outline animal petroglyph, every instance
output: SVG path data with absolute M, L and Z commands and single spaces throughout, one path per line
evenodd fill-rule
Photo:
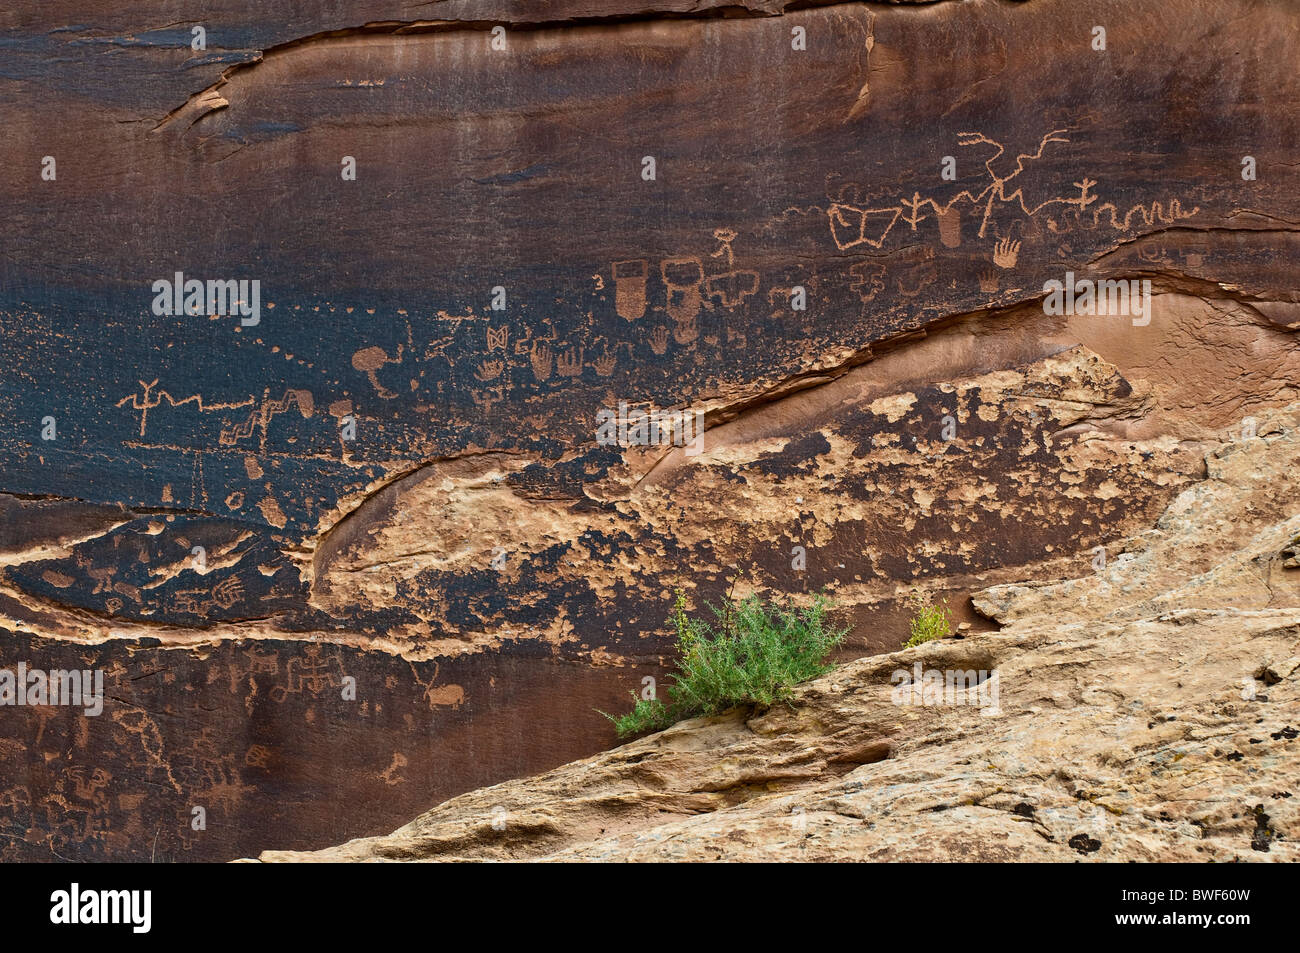
M 236 656 L 229 669 L 229 689 L 232 694 L 241 694 L 247 689 L 251 689 L 252 695 L 256 696 L 256 682 L 253 676 L 260 675 L 279 676 L 279 659 L 275 652 L 262 652 L 254 647 L 249 647 L 246 651 Z
M 424 696 L 431 709 L 437 707 L 450 707 L 454 710 L 458 710 L 465 701 L 466 697 L 462 686 L 454 683 L 430 688 L 426 691 Z
M 201 589 L 182 590 L 175 593 L 173 597 L 173 608 L 175 612 L 193 615 L 201 615 L 211 608 L 212 604 L 209 591 Z
M 455 361 L 446 354 L 447 347 L 454 342 L 454 334 L 443 336 L 432 341 L 427 347 L 423 356 L 427 360 L 435 358 L 440 358 L 445 361 L 449 367 L 455 367 Z
M 115 577 L 120 566 L 116 564 L 110 564 L 106 566 L 92 566 L 88 558 L 80 557 L 76 560 L 78 565 L 85 569 L 87 577 L 95 581 L 92 594 L 107 594 L 111 597 L 115 593 L 125 596 L 138 604 L 142 601 L 139 588 L 128 583 L 116 580 Z M 117 611 L 123 604 L 120 599 L 109 598 L 107 602 L 116 606 L 110 605 L 111 611 Z M 147 561 L 147 554 L 141 552 L 140 561 Z
M 465 694 L 462 686 L 455 684 L 436 685 L 440 670 L 440 663 L 434 662 L 434 674 L 427 682 L 419 677 L 412 666 L 412 674 L 416 681 L 424 690 L 423 696 L 431 710 L 440 707 L 450 707 L 457 711 L 466 700 Z

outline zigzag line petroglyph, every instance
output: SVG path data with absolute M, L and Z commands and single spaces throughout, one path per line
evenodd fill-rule
M 1118 231 L 1127 231 L 1131 229 L 1133 216 L 1138 215 L 1141 219 L 1143 225 L 1148 226 L 1156 223 L 1171 225 L 1179 221 L 1196 215 L 1199 211 L 1199 207 L 1195 207 L 1188 211 L 1184 211 L 1179 200 L 1175 198 L 1169 201 L 1167 212 L 1163 203 L 1157 200 L 1145 204 L 1141 203 L 1132 206 L 1125 215 L 1121 223 L 1118 217 L 1118 208 L 1112 203 L 1106 203 L 1092 210 L 1092 223 L 1089 227 L 1079 224 L 1080 213 L 1074 212 L 1074 225 L 1049 220 L 1047 229 L 1057 234 L 1065 234 L 1079 228 L 1094 229 L 1100 226 L 1103 215 L 1108 215 L 1111 227 Z
M 310 391 L 289 388 L 279 400 L 264 399 L 261 407 L 253 410 L 242 423 L 223 429 L 220 435 L 220 443 L 228 447 L 252 436 L 255 430 L 260 429 L 262 441 L 266 438 L 269 423 L 274 416 L 296 406 L 304 419 L 310 418 L 314 411 L 314 400 Z
M 146 433 L 148 412 L 161 405 L 164 400 L 173 408 L 192 403 L 196 404 L 200 412 L 208 412 L 246 407 L 254 404 L 254 398 L 232 403 L 205 404 L 201 394 L 197 394 L 178 400 L 165 390 L 154 392 L 153 388 L 158 384 L 158 378 L 147 384 L 142 381 L 138 381 L 143 391 L 125 396 L 115 403 L 115 407 L 119 408 L 130 402 L 132 409 L 140 413 L 140 436 L 144 437 Z
M 1072 184 L 1081 190 L 1078 196 L 1057 195 L 1031 207 L 1026 201 L 1023 189 L 1018 187 L 1008 192 L 1009 185 L 1033 162 L 1041 158 L 1049 144 L 1070 142 L 1060 129 L 1044 134 L 1034 152 L 1017 154 L 1013 170 L 1000 176 L 993 166 L 1007 151 L 1002 144 L 978 132 L 967 132 L 958 134 L 958 144 L 964 147 L 990 145 L 995 151 L 983 163 L 991 182 L 977 193 L 964 189 L 945 204 L 916 192 L 891 206 L 867 207 L 857 200 L 857 186 L 851 184 L 843 187 L 826 212 L 833 241 L 841 252 L 862 245 L 880 249 L 901 219 L 915 232 L 919 223 L 933 217 L 938 222 L 943 243 L 950 248 L 961 242 L 952 217 L 955 206 L 961 201 L 983 209 L 978 237 L 985 238 L 991 216 L 997 206 L 1015 204 L 1028 219 L 1052 205 L 1070 206 L 1080 213 L 1098 199 L 1088 191 L 1097 182 L 1088 178 Z M 1108 211 L 1111 225 L 1117 231 L 1131 230 L 1133 215 L 1140 214 L 1147 226 L 1156 220 L 1167 223 L 1195 215 L 1199 210 L 1184 211 L 1178 199 L 1171 199 L 1167 214 L 1159 201 L 1135 206 L 1120 221 L 1117 208 L 1108 203 L 1094 210 L 1094 227 Z M 876 238 L 869 228 L 871 220 L 886 219 Z M 1048 224 L 1055 231 L 1069 231 L 1053 223 Z

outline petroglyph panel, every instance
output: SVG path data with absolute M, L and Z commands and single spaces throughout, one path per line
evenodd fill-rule
M 1160 19 L 1112 2 L 833 4 L 785 12 L 781 0 L 733 3 L 447 0 L 421 21 L 392 1 L 285 13 L 234 0 L 204 6 L 210 48 L 195 52 L 171 7 L 153 1 L 86 12 L 63 0 L 3 12 L 0 262 L 0 611 L 5 659 L 105 669 L 111 697 L 98 719 L 51 708 L 0 708 L 6 858 L 225 859 L 269 847 L 312 847 L 386 830 L 446 795 L 591 753 L 613 740 L 596 708 L 618 709 L 645 674 L 663 674 L 671 592 L 716 599 L 730 571 L 753 564 L 758 585 L 799 596 L 825 586 L 851 631 L 845 654 L 894 649 L 906 638 L 904 597 L 913 584 L 950 596 L 962 620 L 983 627 L 964 596 L 989 584 L 1086 575 L 1093 548 L 1146 529 L 1174 496 L 1206 475 L 1199 441 L 1299 397 L 1296 162 L 1299 34 L 1288 5 L 1169 0 Z M 1151 324 L 1042 313 L 1043 284 L 1066 274 L 1154 281 Z M 705 412 L 704 452 L 596 444 L 597 413 L 621 403 Z M 260 282 L 260 315 L 154 313 L 152 284 L 174 276 Z M 208 830 L 187 826 L 193 804 L 207 804 Z M 1089 44 L 1099 16 L 1108 24 L 1104 54 Z M 57 158 L 57 178 L 40 178 L 44 155 Z M 500 50 L 484 25 L 508 27 Z
M 0 737 L 6 767 L 0 798 L 0 857 L 6 861 L 121 860 L 152 862 L 230 860 L 270 840 L 317 848 L 361 830 L 377 834 L 433 799 L 562 763 L 587 751 L 585 739 L 556 725 L 535 724 L 532 714 L 547 692 L 562 692 L 576 703 L 602 707 L 618 706 L 626 689 L 607 672 L 555 658 L 524 643 L 510 653 L 419 663 L 349 647 L 278 641 L 230 641 L 196 650 L 169 649 L 143 641 L 117 641 L 94 647 L 48 642 L 35 647 L 25 635 L 0 631 L 0 667 L 13 668 L 20 661 L 42 669 L 105 668 L 105 710 L 96 718 L 55 706 L 3 708 Z M 192 808 L 205 808 L 207 829 L 192 829 Z M 344 698 L 343 678 L 356 679 L 355 701 Z M 470 766 L 463 755 L 470 747 L 480 752 Z M 357 803 L 368 805 L 364 819 L 355 813 Z

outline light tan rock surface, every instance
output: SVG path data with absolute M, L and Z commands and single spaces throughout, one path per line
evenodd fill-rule
M 484 788 L 447 801 L 388 836 L 359 839 L 319 852 L 264 851 L 262 861 L 501 860 L 584 860 L 1227 861 L 1300 860 L 1296 834 L 1300 781 L 1300 572 L 1288 567 L 1300 533 L 1295 503 L 1300 483 L 1300 404 L 1256 421 L 1256 437 L 1225 442 L 1206 453 L 1206 478 L 1181 492 L 1151 529 L 1132 538 L 1090 577 L 1037 586 L 998 586 L 977 595 L 974 605 L 1006 627 L 849 663 L 800 689 L 792 705 L 692 721 L 542 775 Z M 956 693 L 947 704 L 896 704 L 897 684 L 919 664 L 923 670 L 996 672 L 996 680 Z

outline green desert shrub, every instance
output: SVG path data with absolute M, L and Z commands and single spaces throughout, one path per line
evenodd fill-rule
M 682 719 L 719 713 L 740 704 L 767 706 L 788 696 L 793 686 L 828 672 L 832 667 L 824 661 L 846 632 L 828 626 L 829 599 L 818 593 L 807 608 L 796 607 L 788 597 L 784 601 L 766 600 L 754 595 L 735 601 L 729 592 L 720 606 L 707 605 L 713 619 L 688 617 L 684 595 L 678 592 L 671 617 L 676 637 L 677 669 L 667 690 L 668 701 L 636 698 L 633 710 L 621 716 L 604 715 L 614 723 L 621 738 L 664 729 Z
M 914 614 L 910 621 L 910 637 L 903 648 L 910 648 L 937 639 L 946 637 L 951 633 L 952 623 L 946 599 L 941 606 L 935 604 L 929 596 L 914 589 L 908 598 Z

